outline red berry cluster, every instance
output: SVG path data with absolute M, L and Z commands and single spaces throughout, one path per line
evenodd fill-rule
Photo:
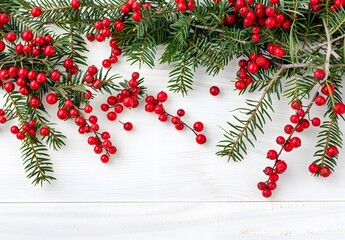
M 345 7 L 345 1 L 343 0 L 335 0 L 332 5 L 331 3 L 329 6 L 330 11 L 333 12 L 341 9 L 341 8 Z M 321 10 L 323 7 L 323 2 L 320 0 L 309 0 L 310 6 L 311 4 L 311 9 L 313 12 L 317 12 Z
M 184 12 L 188 10 L 192 11 L 192 9 L 193 11 L 195 7 L 195 3 L 194 0 L 184 1 L 186 0 L 175 0 L 175 2 L 177 5 L 177 9 L 178 11 L 183 13 Z
M 252 79 L 250 75 L 251 74 L 257 74 L 260 69 L 261 68 L 265 70 L 269 68 L 271 64 L 269 60 L 264 56 L 259 54 L 255 54 L 254 53 L 250 54 L 249 59 L 248 61 L 243 59 L 238 62 L 239 67 L 240 67 L 237 73 L 238 80 L 235 83 L 235 88 L 239 90 L 243 90 L 249 85 L 252 83 Z
M 72 74 L 70 75 L 75 75 L 77 74 L 79 69 L 78 70 L 78 66 L 77 66 L 72 58 L 66 58 L 63 63 L 63 65 L 65 68 L 67 73 Z
M 15 134 L 17 139 L 20 140 L 24 140 L 26 136 L 26 135 L 31 136 L 36 136 L 37 134 L 37 128 L 36 123 L 34 120 L 30 120 L 26 123 L 23 123 L 21 127 L 15 125 L 10 128 L 10 132 L 13 134 Z M 45 137 L 49 135 L 50 134 L 50 130 L 48 127 L 44 126 L 39 129 L 40 136 Z
M 24 44 L 20 43 L 15 44 L 14 50 L 15 50 L 18 55 L 31 55 L 36 57 L 42 54 L 42 56 L 48 57 L 52 57 L 55 53 L 55 49 L 52 45 L 52 38 L 50 35 L 42 36 L 38 36 L 34 39 L 34 34 L 29 30 L 24 30 L 21 34 L 21 39 L 25 42 Z M 15 43 L 18 39 L 18 35 L 14 32 L 10 32 L 6 33 L 5 38 L 8 42 L 13 43 Z M 0 52 L 4 51 L 5 47 L 5 46 L 4 42 L 0 40 Z
M 133 21 L 138 22 L 142 19 L 142 12 L 140 12 L 141 8 L 142 8 L 141 3 L 136 1 L 137 0 L 128 0 L 127 3 L 123 4 L 120 8 L 120 10 L 124 15 L 128 15 L 132 10 L 132 17 Z M 145 3 L 144 6 L 145 9 L 149 9 L 151 6 L 151 4 L 149 3 Z M 115 27 L 116 29 L 116 26 Z
M 294 100 L 291 104 L 291 108 L 296 112 L 290 116 L 290 124 L 285 125 L 284 131 L 289 137 L 278 136 L 276 139 L 276 143 L 282 147 L 278 153 L 276 150 L 270 149 L 267 153 L 267 158 L 275 161 L 274 167 L 266 167 L 263 172 L 268 176 L 268 180 L 265 182 L 259 182 L 258 185 L 259 190 L 262 190 L 262 195 L 265 197 L 271 197 L 273 189 L 276 189 L 276 183 L 279 179 L 279 175 L 285 172 L 287 168 L 286 162 L 280 159 L 280 156 L 283 151 L 287 152 L 291 152 L 292 150 L 300 147 L 302 142 L 300 138 L 292 135 L 295 133 L 300 133 L 309 128 L 310 124 L 316 127 L 320 126 L 321 122 L 320 118 L 316 117 L 309 120 L 309 111 L 313 103 L 318 106 L 323 106 L 326 102 L 326 97 L 328 97 L 334 93 L 334 86 L 326 83 L 321 89 L 321 91 L 315 95 L 314 100 L 309 106 L 303 108 L 301 100 Z M 318 174 L 323 177 L 328 177 L 331 173 L 331 169 L 323 163 L 318 164 L 314 162 L 309 167 L 309 171 L 313 174 Z M 336 146 L 328 145 L 326 150 L 326 154 L 329 158 L 333 158 L 337 156 L 339 152 Z M 342 103 L 336 103 L 333 110 L 337 114 L 345 114 L 345 105 Z M 314 70 L 314 77 L 317 82 L 324 79 L 325 75 L 324 71 L 321 69 Z
M 109 18 L 105 18 L 101 21 L 97 21 L 94 23 L 94 27 L 98 33 L 96 35 L 94 34 L 89 34 L 87 35 L 87 39 L 90 41 L 94 41 L 96 38 L 96 41 L 101 42 L 105 41 L 105 39 L 109 38 L 111 35 L 110 24 L 111 26 L 111 21 Z
M 232 25 L 236 24 L 238 19 L 240 20 L 243 19 L 243 26 L 248 27 L 253 27 L 252 32 L 252 38 L 254 42 L 260 42 L 260 27 L 264 26 L 270 29 L 277 28 L 289 29 L 291 25 L 291 21 L 289 20 L 273 6 L 279 3 L 279 0 L 270 0 L 270 5 L 266 6 L 260 3 L 258 4 L 254 4 L 254 0 L 229 0 L 230 6 L 234 8 L 234 12 L 230 14 L 223 19 L 223 25 Z
M 104 82 L 102 80 L 98 79 L 97 78 L 98 68 L 96 66 L 92 65 L 93 66 L 89 66 L 87 70 L 87 74 L 84 77 L 84 81 L 89 84 L 95 89 L 100 89 L 104 86 Z
M 168 100 L 168 96 L 166 92 L 162 91 L 157 94 L 156 99 L 155 97 L 151 95 L 147 96 L 145 100 L 146 104 L 145 107 L 145 111 L 149 112 L 153 112 L 158 115 L 158 119 L 162 122 L 166 122 L 170 119 L 171 124 L 174 125 L 176 130 L 180 131 L 184 129 L 186 127 L 192 131 L 196 136 L 196 142 L 199 144 L 204 144 L 206 141 L 206 135 L 199 133 L 203 131 L 204 127 L 203 123 L 201 122 L 195 122 L 192 128 L 180 119 L 185 115 L 185 109 L 178 109 L 176 115 L 169 114 L 165 109 L 163 105 L 163 103 L 167 101 Z
M 138 98 L 142 90 L 139 84 L 139 78 L 140 76 L 138 72 L 132 72 L 132 79 L 125 83 L 128 84 L 115 96 L 110 96 L 107 98 L 107 102 L 101 105 L 101 110 L 107 113 L 107 119 L 110 121 L 115 121 L 119 114 L 123 112 L 125 108 L 129 109 L 132 108 L 136 108 L 139 106 L 139 102 Z M 127 123 L 123 123 L 123 126 L 126 131 L 131 131 L 133 128 L 133 124 L 129 122 L 125 122 Z
M 7 122 L 7 118 L 4 110 L 2 109 L 0 109 L 0 124 L 3 124 Z

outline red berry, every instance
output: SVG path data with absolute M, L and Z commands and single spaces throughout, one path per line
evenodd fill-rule
M 123 104 L 126 108 L 132 108 L 134 104 L 134 100 L 130 97 L 126 97 L 125 99 L 124 97 Z
M 47 46 L 44 50 L 44 54 L 48 57 L 52 57 L 54 55 L 55 51 L 55 50 L 54 46 Z
M 6 34 L 6 40 L 8 40 L 10 42 L 14 42 L 17 38 L 17 37 L 16 33 L 12 32 L 10 32 Z
M 320 118 L 316 117 L 315 116 L 312 120 L 312 125 L 318 127 L 316 126 L 320 126 L 321 121 Z
M 142 13 L 140 12 L 134 12 L 132 15 L 132 17 L 133 21 L 138 22 L 142 19 Z
M 105 154 L 103 154 L 100 159 L 102 163 L 108 163 L 109 161 L 109 156 Z
M 0 52 L 3 52 L 4 51 L 6 46 L 4 42 L 0 40 Z
M 269 176 L 269 180 L 272 182 L 277 182 L 279 179 L 279 175 L 277 173 L 273 173 Z
M 268 186 L 269 191 L 270 189 L 271 191 L 276 189 L 277 185 L 275 182 L 269 182 L 267 188 Z
M 79 8 L 81 4 L 79 0 L 72 0 L 71 3 L 72 8 L 77 9 Z
M 332 158 L 338 155 L 339 153 L 339 151 L 336 146 L 329 146 L 326 152 L 327 156 L 331 158 Z
M 264 172 L 264 174 L 269 176 L 270 175 L 274 172 L 273 168 L 271 167 L 266 167 L 263 172 Z
M 61 120 L 65 120 L 69 117 L 69 113 L 67 109 L 63 108 L 60 108 L 57 112 L 57 117 Z
M 315 69 L 314 75 L 314 79 L 318 81 L 323 80 L 325 77 L 325 72 L 321 69 L 317 69 L 316 71 Z
M 285 55 L 285 51 L 282 47 L 278 46 L 276 47 L 275 47 L 274 51 L 274 55 L 279 58 L 281 58 Z
M 111 66 L 111 61 L 109 59 L 105 59 L 104 61 L 103 59 L 102 66 L 105 68 L 110 68 Z
M 29 101 L 30 106 L 34 108 L 37 108 L 41 106 L 41 99 L 40 101 L 39 97 L 35 96 L 32 96 Z
M 274 150 L 272 149 L 268 151 L 267 154 L 267 158 L 271 160 L 275 160 L 278 156 L 278 153 Z
M 33 38 L 33 34 L 32 32 L 28 30 L 24 30 L 21 35 L 22 39 L 26 42 L 30 42 Z
M 160 116 L 158 117 L 159 121 L 164 122 L 166 122 L 168 118 L 169 117 L 165 114 L 163 113 L 158 115 Z
M 326 85 L 322 87 L 321 92 L 326 95 L 326 96 L 333 95 L 335 90 L 334 86 L 330 84 L 326 84 Z
M 296 137 L 292 137 L 290 140 L 290 143 L 293 148 L 297 148 L 301 146 L 301 142 L 300 138 Z
M 292 109 L 297 110 L 301 109 L 302 105 L 302 102 L 299 100 L 294 100 L 293 102 L 292 100 L 291 107 Z
M 34 7 L 36 8 L 32 8 L 31 13 L 32 16 L 34 17 L 38 17 L 42 14 L 42 10 L 38 7 Z
M 331 172 L 331 170 L 326 166 L 322 166 L 324 167 L 321 167 L 319 172 L 320 176 L 325 177 L 325 178 L 329 176 L 330 176 Z
M 257 185 L 258 189 L 261 190 L 265 190 L 267 187 L 265 183 L 263 182 L 259 182 Z
M 292 145 L 290 143 L 286 143 L 283 148 L 286 152 L 291 152 L 293 149 Z
M 63 63 L 64 67 L 66 67 L 68 69 L 72 68 L 74 64 L 74 61 L 72 59 L 68 58 L 66 58 Z
M 204 127 L 203 123 L 198 121 L 199 122 L 195 122 L 193 126 L 194 130 L 197 132 L 201 132 L 204 128 Z
M 168 97 L 167 93 L 163 91 L 162 91 L 158 93 L 157 96 L 157 100 L 162 103 L 167 101 Z
M 268 198 L 272 196 L 272 191 L 268 189 L 266 189 L 262 191 L 262 196 L 266 198 Z
M 178 111 L 177 109 L 177 114 L 179 117 L 183 117 L 185 114 L 185 110 L 183 109 L 179 109 Z
M 120 11 L 124 14 L 128 14 L 130 12 L 131 8 L 132 7 L 128 4 L 124 4 L 120 7 Z
M 19 140 L 23 140 L 25 137 L 25 133 L 21 132 L 18 132 L 16 135 L 17 139 Z
M 3 85 L 5 86 L 3 86 L 5 91 L 9 93 L 14 91 L 15 87 L 15 86 L 13 82 L 8 82 Z
M 173 125 L 177 125 L 181 123 L 181 121 L 179 117 L 175 116 L 171 118 L 171 122 Z
M 337 104 L 336 102 L 333 108 L 333 110 L 336 114 L 341 115 L 345 113 L 345 104 L 341 102 L 338 102 Z
M 309 169 L 308 167 L 310 173 L 315 174 L 319 172 L 319 168 L 318 164 L 314 163 L 313 163 L 309 165 Z
M 245 89 L 247 85 L 247 83 L 243 80 L 237 80 L 235 83 L 235 87 L 237 90 L 241 90 L 240 91 Z
M 206 136 L 202 134 L 198 134 L 196 137 L 196 142 L 199 144 L 204 144 L 206 141 Z
M 10 132 L 13 134 L 17 134 L 19 131 L 19 130 L 18 126 L 13 126 L 10 128 Z
M 209 91 L 211 92 L 209 93 L 213 96 L 217 96 L 220 92 L 220 91 L 219 87 L 215 86 L 212 86 Z
M 46 98 L 46 102 L 51 105 L 55 104 L 58 100 L 58 98 L 56 94 L 54 93 L 51 93 L 47 94 Z
M 107 113 L 107 119 L 110 121 L 115 121 L 117 117 L 117 114 L 114 112 L 111 112 Z
M 52 72 L 50 76 L 53 81 L 59 81 L 61 76 L 61 75 L 60 71 L 56 70 L 52 71 Z
M 276 139 L 277 144 L 282 145 L 285 143 L 285 138 L 282 136 L 278 136 Z
M 276 172 L 279 174 L 281 174 L 285 172 L 287 168 L 287 163 L 286 165 L 285 161 L 280 160 L 276 162 Z
M 125 122 L 123 126 L 124 130 L 129 131 L 131 131 L 133 128 L 133 124 L 130 122 L 126 122 L 126 124 Z
M 42 127 L 40 130 L 40 135 L 44 137 L 44 136 L 48 136 L 50 132 L 49 128 L 46 127 Z

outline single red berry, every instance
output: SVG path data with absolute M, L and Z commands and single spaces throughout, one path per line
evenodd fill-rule
M 23 140 L 25 137 L 25 133 L 21 132 L 18 132 L 16 135 L 17 139 L 19 140 Z
M 142 18 L 142 13 L 140 12 L 134 12 L 132 15 L 132 17 L 133 21 L 137 22 L 141 22 L 140 21 Z
M 293 147 L 289 142 L 285 144 L 283 148 L 286 152 L 291 152 L 293 149 Z
M 125 122 L 123 126 L 124 130 L 129 131 L 131 131 L 133 128 L 133 124 L 130 122 L 126 122 L 126 124 Z
M 24 30 L 21 34 L 22 39 L 26 42 L 30 42 L 33 38 L 33 33 L 29 30 Z
M 104 61 L 103 59 L 102 66 L 105 68 L 110 68 L 111 66 L 111 61 L 109 59 L 105 59 Z
M 107 113 L 107 119 L 110 121 L 115 121 L 117 117 L 117 114 L 114 112 L 111 112 Z
M 34 108 L 37 108 L 41 106 L 41 102 L 40 98 L 36 96 L 32 96 L 29 101 L 30 106 Z
M 271 191 L 276 189 L 277 185 L 275 182 L 269 182 L 267 186 L 268 189 L 271 190 Z
M 103 150 L 102 146 L 98 145 L 97 144 L 94 148 L 94 152 L 97 154 L 101 154 L 103 151 Z
M 302 105 L 302 102 L 299 100 L 294 100 L 293 102 L 292 100 L 291 107 L 292 109 L 297 110 L 301 109 Z
M 130 12 L 131 8 L 130 4 L 126 3 L 128 4 L 124 4 L 120 7 L 120 11 L 124 14 L 128 14 Z
M 262 192 L 262 196 L 266 198 L 268 198 L 272 196 L 272 191 L 268 189 L 264 189 Z
M 126 97 L 125 99 L 124 97 L 123 104 L 126 108 L 132 108 L 134 105 L 134 100 L 130 97 Z
M 158 93 L 157 96 L 157 100 L 162 103 L 167 101 L 168 97 L 167 93 L 163 91 L 162 91 Z
M 276 162 L 276 173 L 281 174 L 285 172 L 287 168 L 287 165 L 285 161 L 280 160 Z
M 268 151 L 267 154 L 267 158 L 271 160 L 275 160 L 278 156 L 278 153 L 274 150 L 272 149 Z
M 47 94 L 46 98 L 46 102 L 51 105 L 55 104 L 58 100 L 58 98 L 56 94 L 54 93 L 51 93 Z
M 44 136 L 48 136 L 50 133 L 50 132 L 49 128 L 45 127 L 42 127 L 40 130 L 40 135 L 44 137 Z
M 159 121 L 164 122 L 166 122 L 168 120 L 168 116 L 165 114 L 163 113 L 158 115 L 160 116 L 158 117 Z
M 235 87 L 237 90 L 241 90 L 240 91 L 245 89 L 247 85 L 247 83 L 243 80 L 237 80 L 235 83 Z
M 87 113 L 91 113 L 93 111 L 93 107 L 91 105 L 88 105 L 84 106 L 84 111 Z
M 260 182 L 257 184 L 257 188 L 260 190 L 265 190 L 267 187 L 265 183 L 264 182 Z
M 322 106 L 326 103 L 326 99 L 322 96 L 320 95 L 316 97 L 314 101 L 317 106 Z
M 10 32 L 6 34 L 6 40 L 10 42 L 14 42 L 17 38 L 17 36 L 15 32 Z
M 6 47 L 5 43 L 1 40 L 0 41 L 0 52 L 3 52 L 4 51 Z
M 209 91 L 211 92 L 209 93 L 213 96 L 215 96 L 219 95 L 220 91 L 219 87 L 215 86 L 212 86 Z
M 42 13 L 42 12 L 41 8 L 37 7 L 33 8 L 31 10 L 31 15 L 34 17 L 39 17 Z
M 104 163 L 108 163 L 110 158 L 109 157 L 108 155 L 104 154 L 100 157 L 101 162 Z
M 19 131 L 19 130 L 18 126 L 13 126 L 10 128 L 10 132 L 13 134 L 17 134 Z
M 173 125 L 177 125 L 181 123 L 181 121 L 179 117 L 175 116 L 171 118 L 171 122 Z
M 290 122 L 295 124 L 299 122 L 300 121 L 300 117 L 297 115 L 291 115 L 290 118 Z
M 72 8 L 77 9 L 79 8 L 81 4 L 79 0 L 72 0 L 71 3 Z
M 88 35 L 86 36 L 89 41 L 92 42 L 95 40 L 95 34 L 91 33 L 88 33 L 90 34 L 86 34 Z
M 74 64 L 74 61 L 70 58 L 66 58 L 63 63 L 64 67 L 66 67 L 68 69 L 72 68 Z
M 282 136 L 278 136 L 276 139 L 277 144 L 282 145 L 285 143 L 285 138 Z
M 196 137 L 196 142 L 199 144 L 204 144 L 206 141 L 207 140 L 205 135 L 201 134 L 198 134 Z
M 326 166 L 322 166 L 324 167 L 321 167 L 319 172 L 320 176 L 325 177 L 325 178 L 330 176 L 331 172 L 331 170 Z
M 272 174 L 274 172 L 273 168 L 268 166 L 268 167 L 265 168 L 263 172 L 264 172 L 264 174 L 268 176 Z
M 315 116 L 312 120 L 312 125 L 318 127 L 316 126 L 320 126 L 321 122 L 320 118 L 316 117 Z
M 337 104 L 336 102 L 333 108 L 333 110 L 336 114 L 340 115 L 345 114 L 345 104 L 341 102 L 338 102 Z
M 319 172 L 319 168 L 318 164 L 314 163 L 313 163 L 309 165 L 309 169 L 308 167 L 310 173 L 315 174 Z
M 301 146 L 301 141 L 299 137 L 293 137 L 290 139 L 290 143 L 293 148 L 297 148 Z
M 195 122 L 193 126 L 193 128 L 196 132 L 200 132 L 203 131 L 204 127 L 203 123 L 198 121 L 199 122 Z
M 316 69 L 318 70 L 315 70 L 314 75 L 314 79 L 318 81 L 323 80 L 325 78 L 325 74 L 324 70 L 320 69 Z
M 183 117 L 185 114 L 185 110 L 183 109 L 178 109 L 177 112 L 177 114 L 179 117 Z
M 61 75 L 60 71 L 56 70 L 55 70 L 51 72 L 50 76 L 53 81 L 59 81 L 61 76 Z
M 65 120 L 69 117 L 69 113 L 67 109 L 63 108 L 60 108 L 57 112 L 57 117 L 61 120 Z
M 6 83 L 5 83 L 3 87 L 5 91 L 9 93 L 14 91 L 15 87 L 15 86 L 13 82 L 8 82 Z
M 277 173 L 273 173 L 269 176 L 269 180 L 272 182 L 277 182 L 279 179 L 279 175 Z
M 339 151 L 337 147 L 335 146 L 329 146 L 326 152 L 326 153 L 328 157 L 332 158 L 338 155 L 339 153 Z
M 124 108 L 123 105 L 119 104 L 116 104 L 114 108 L 115 113 L 119 114 L 123 112 Z

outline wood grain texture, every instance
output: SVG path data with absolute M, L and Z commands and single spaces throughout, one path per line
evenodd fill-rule
M 20 158 L 19 143 L 8 131 L 11 122 L 0 128 L 0 146 L 1 152 L 0 185 L 2 202 L 77 202 L 100 201 L 106 202 L 121 201 L 197 201 L 207 200 L 218 201 L 264 200 L 256 188 L 257 181 L 266 180 L 261 170 L 272 163 L 264 157 L 269 148 L 277 148 L 275 141 L 276 136 L 282 134 L 283 125 L 288 122 L 291 111 L 288 106 L 288 100 L 274 101 L 276 113 L 272 115 L 274 122 L 268 124 L 265 135 L 258 133 L 258 142 L 255 149 L 250 150 L 247 158 L 241 163 L 227 163 L 227 159 L 215 156 L 217 142 L 223 139 L 223 132 L 220 126 L 226 128 L 226 122 L 234 120 L 230 111 L 243 106 L 245 98 L 258 99 L 259 94 L 246 94 L 240 97 L 233 89 L 233 82 L 237 68 L 235 61 L 217 77 L 206 76 L 201 69 L 196 73 L 194 90 L 185 98 L 178 94 L 171 94 L 165 108 L 172 113 L 183 107 L 187 113 L 184 120 L 192 124 L 199 120 L 205 123 L 205 132 L 209 141 L 203 146 L 196 145 L 194 136 L 190 131 L 177 132 L 171 124 L 159 122 L 154 114 L 145 113 L 142 106 L 138 109 L 127 111 L 118 118 L 122 121 L 132 121 L 135 128 L 133 132 L 124 132 L 120 123 L 111 123 L 105 120 L 105 115 L 97 108 L 106 98 L 98 95 L 94 104 L 100 117 L 102 130 L 107 130 L 112 134 L 114 143 L 119 148 L 119 154 L 107 165 L 102 164 L 86 141 L 87 137 L 79 135 L 75 126 L 70 122 L 62 122 L 55 118 L 56 106 L 49 109 L 53 120 L 58 123 L 58 129 L 63 131 L 68 135 L 67 146 L 58 152 L 51 152 L 57 181 L 43 187 L 33 187 L 26 178 Z M 340 160 L 336 172 L 328 179 L 312 178 L 306 169 L 312 161 L 317 130 L 313 129 L 302 134 L 302 147 L 291 153 L 282 155 L 289 165 L 288 170 L 281 178 L 278 184 L 278 189 L 273 196 L 272 200 L 345 200 L 345 189 L 341 186 L 345 181 L 344 163 Z M 140 70 L 141 76 L 146 78 L 145 84 L 148 88 L 148 94 L 154 94 L 166 88 L 170 67 L 158 64 L 154 70 L 144 68 Z M 101 44 L 91 43 L 89 57 L 90 64 L 100 65 L 101 59 L 108 54 L 108 49 Z M 138 70 L 137 66 L 131 66 L 122 59 L 111 72 L 120 74 L 127 78 L 130 77 L 132 71 Z M 208 91 L 211 85 L 218 85 L 221 89 L 221 94 L 217 97 L 211 96 Z M 312 109 L 312 114 L 322 115 L 323 108 Z M 342 151 L 339 159 L 345 156 Z
M 139 203 L 81 204 L 0 204 L 0 233 L 1 239 L 13 240 L 32 239 L 62 239 L 66 240 L 73 239 L 91 240 L 96 239 L 113 239 L 130 240 L 134 239 L 147 240 L 177 240 L 182 239 L 195 240 L 262 239 L 311 239 L 315 240 L 328 239 L 343 239 L 345 232 L 345 203 L 250 203 L 221 203 Z

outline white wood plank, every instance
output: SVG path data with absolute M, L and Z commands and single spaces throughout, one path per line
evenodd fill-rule
M 67 131 L 67 146 L 60 151 L 51 153 L 54 164 L 55 176 L 59 179 L 51 185 L 46 185 L 42 188 L 30 186 L 30 181 L 26 179 L 20 158 L 19 143 L 8 131 L 9 124 L 0 127 L 0 139 L 1 161 L 0 176 L 1 202 L 46 202 L 115 201 L 196 201 L 207 200 L 220 201 L 263 200 L 256 186 L 257 182 L 266 179 L 261 170 L 271 162 L 265 159 L 265 154 L 269 148 L 277 148 L 275 141 L 276 136 L 282 134 L 282 129 L 292 113 L 288 107 L 286 99 L 275 103 L 276 112 L 264 135 L 258 134 L 259 141 L 255 149 L 250 152 L 246 160 L 241 163 L 227 163 L 226 159 L 215 156 L 217 142 L 223 139 L 220 126 L 226 127 L 226 121 L 233 121 L 231 110 L 244 106 L 245 98 L 257 99 L 259 94 L 246 94 L 240 97 L 233 90 L 233 81 L 237 67 L 235 62 L 215 78 L 207 76 L 201 71 L 196 74 L 194 91 L 184 98 L 177 94 L 171 94 L 166 108 L 173 113 L 182 106 L 187 112 L 185 120 L 191 123 L 200 119 L 205 123 L 208 142 L 203 146 L 196 145 L 192 132 L 177 132 L 171 125 L 159 123 L 154 114 L 147 113 L 141 109 L 128 111 L 119 117 L 123 121 L 132 121 L 136 129 L 130 133 L 122 131 L 120 124 L 111 123 L 101 120 L 104 129 L 110 131 L 120 153 L 107 165 L 101 164 L 97 157 L 86 143 L 86 137 L 78 135 L 76 127 L 70 122 L 63 123 L 55 119 L 54 107 L 50 109 L 51 115 L 59 124 L 58 129 Z M 328 179 L 318 179 L 311 177 L 306 168 L 313 160 L 316 131 L 312 130 L 301 135 L 303 141 L 302 148 L 282 156 L 289 164 L 288 171 L 282 176 L 272 200 L 345 200 L 345 194 L 345 173 L 343 161 L 339 160 L 339 166 L 334 174 Z M 166 88 L 170 67 L 160 64 L 153 71 L 145 68 L 140 71 L 146 82 L 149 94 L 154 94 Z M 100 44 L 91 43 L 90 64 L 100 65 L 101 59 L 108 54 L 108 50 Z M 130 76 L 131 72 L 137 70 L 137 66 L 131 66 L 122 59 L 112 72 L 119 73 L 126 77 Z M 207 92 L 211 85 L 219 85 L 222 92 L 219 97 L 213 97 Z M 95 106 L 99 106 L 106 99 L 101 97 L 96 100 Z M 322 115 L 322 107 L 312 113 Z M 345 153 L 341 152 L 340 159 L 344 159 Z
M 331 203 L 236 203 L 150 203 L 144 204 L 140 203 L 94 204 L 0 204 L 0 233 L 1 239 L 16 240 L 29 239 L 78 239 L 89 240 L 93 239 L 150 240 L 172 240 L 183 239 L 194 240 L 263 239 L 311 239 L 315 240 L 328 239 L 343 239 L 345 232 L 345 202 Z

